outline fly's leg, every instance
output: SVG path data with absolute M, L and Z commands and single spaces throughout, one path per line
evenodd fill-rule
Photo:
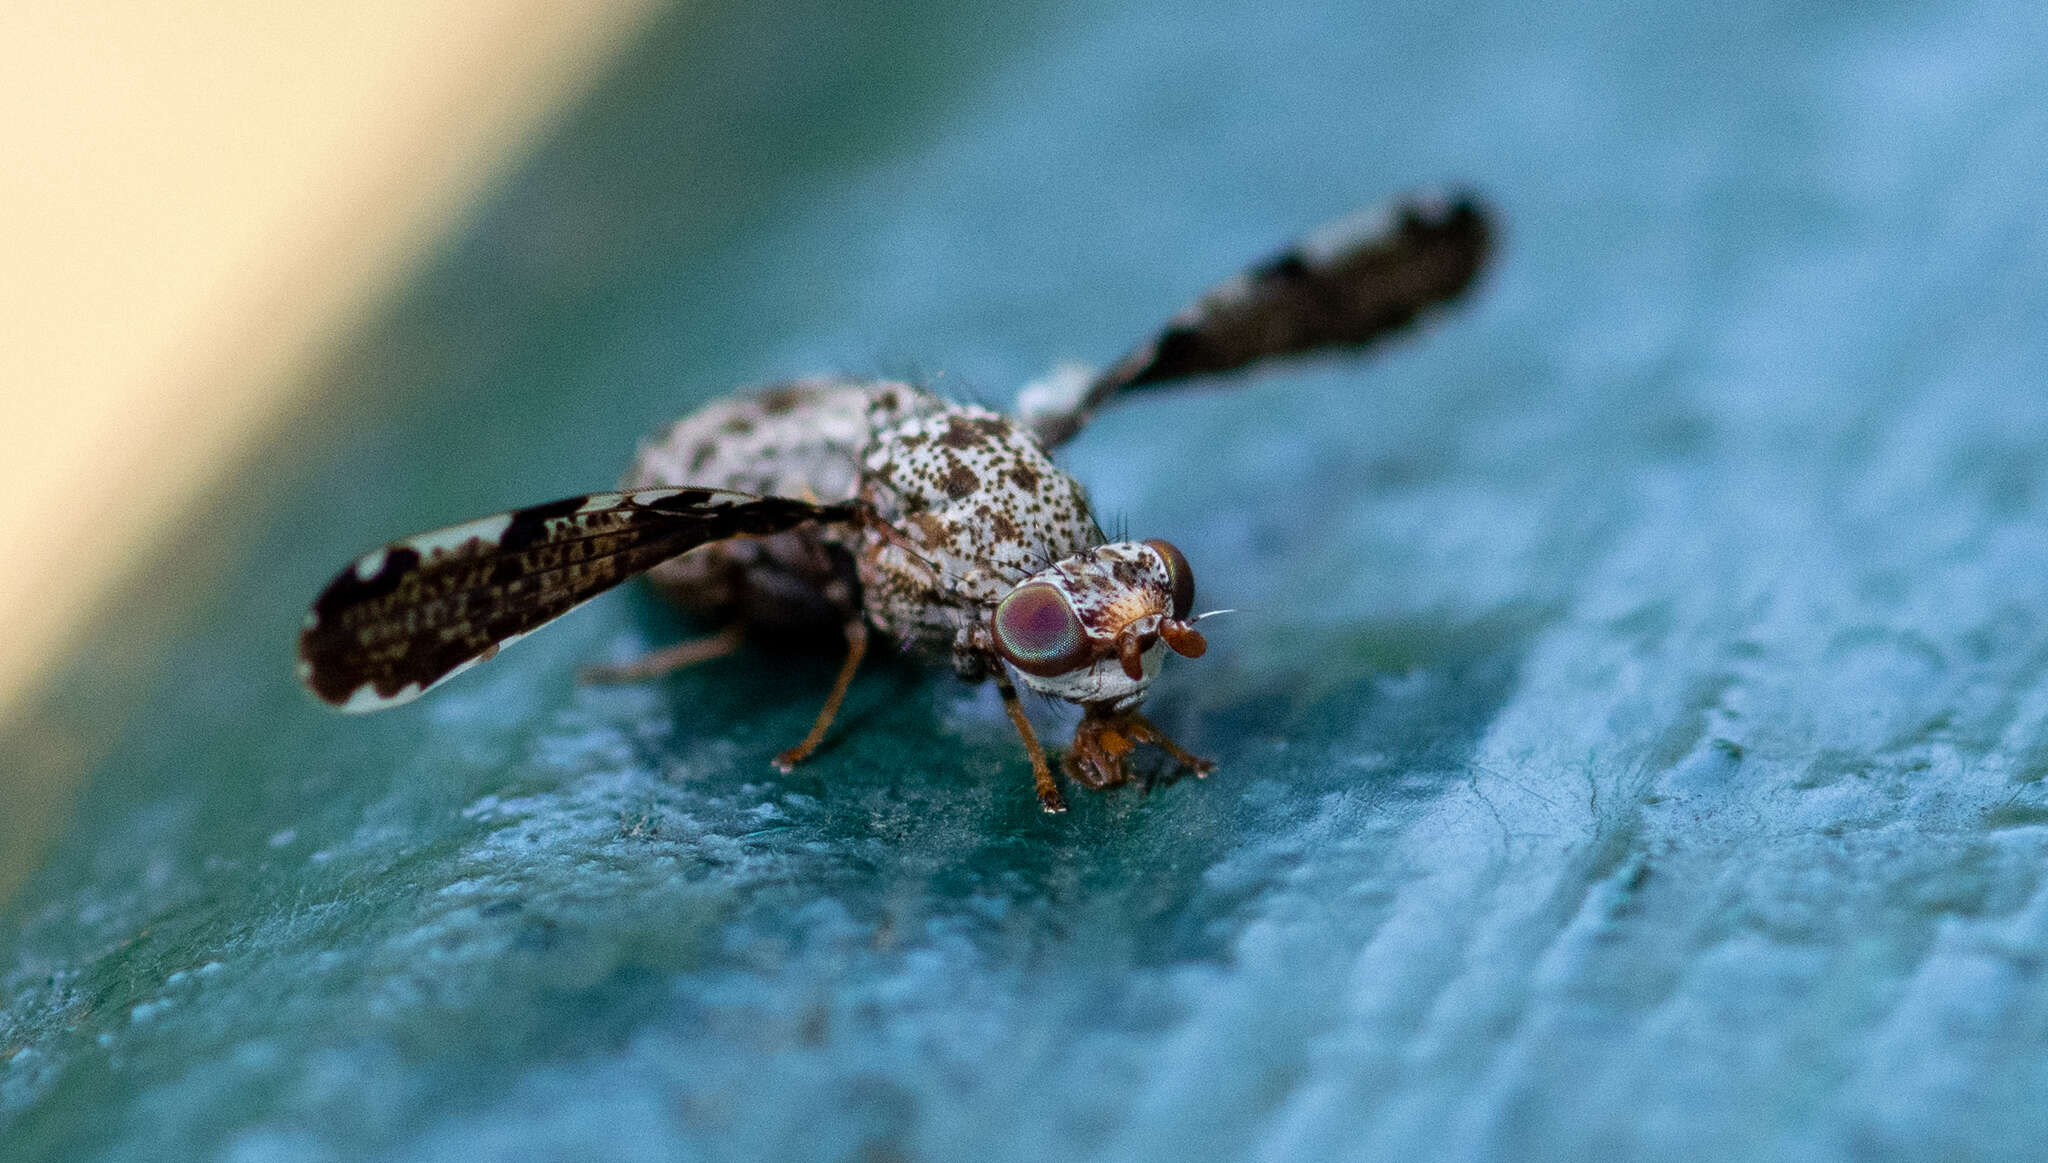
M 822 742 L 846 695 L 867 648 L 869 633 L 864 620 L 856 616 L 845 625 L 848 652 L 826 701 L 808 733 L 801 742 L 777 755 L 773 763 L 786 773 L 810 756 Z
M 1067 773 L 1078 782 L 1095 789 L 1102 789 L 1127 782 L 1129 777 L 1126 760 L 1139 744 L 1153 744 L 1200 778 L 1214 770 L 1214 764 L 1182 749 L 1153 724 L 1135 711 L 1114 712 L 1089 707 L 1077 729 L 1072 748 L 1064 762 Z
M 1085 786 L 1099 790 L 1125 783 L 1130 778 L 1124 760 L 1135 748 L 1135 741 L 1108 721 L 1087 714 L 1077 729 L 1072 745 L 1062 763 L 1067 776 Z
M 1137 712 L 1128 712 L 1126 718 L 1126 728 L 1137 742 L 1148 743 L 1159 747 L 1178 763 L 1187 768 L 1198 778 L 1205 778 L 1215 770 L 1214 762 L 1191 754 L 1179 746 L 1154 724 Z
M 640 658 L 621 664 L 588 664 L 579 671 L 579 679 L 589 683 L 619 683 L 658 677 L 707 661 L 726 656 L 738 650 L 744 642 L 744 628 L 736 623 L 710 636 L 685 641 L 652 652 Z
M 993 675 L 1007 713 L 1023 741 L 1032 765 L 1035 789 L 1042 806 L 1049 814 L 1067 811 L 1067 803 L 1050 769 L 1045 753 L 1024 712 L 1016 690 L 1005 674 L 997 670 Z

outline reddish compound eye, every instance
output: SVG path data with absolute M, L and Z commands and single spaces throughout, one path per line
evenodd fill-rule
M 1190 566 L 1182 553 L 1171 542 L 1154 538 L 1143 543 L 1157 552 L 1166 565 L 1172 602 L 1172 618 L 1185 619 L 1193 608 L 1195 597 L 1194 580 Z
M 1002 656 L 1025 673 L 1041 677 L 1055 677 L 1091 663 L 1094 652 L 1078 618 L 1059 588 L 1043 582 L 1020 586 L 1005 597 L 997 607 L 991 622 L 995 643 Z

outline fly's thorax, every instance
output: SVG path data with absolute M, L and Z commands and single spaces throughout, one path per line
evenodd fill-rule
M 972 405 L 946 404 L 878 430 L 862 459 L 861 493 L 888 527 L 887 544 L 877 548 L 877 559 L 893 572 L 926 577 L 933 600 L 980 609 L 1000 599 L 1016 582 L 1056 561 L 1102 543 L 1082 486 L 1052 462 L 1035 439 L 1009 418 Z
M 1184 557 L 1169 542 L 1147 541 L 1110 543 L 1068 557 L 1023 579 L 995 604 L 987 624 L 991 648 L 1032 690 L 1074 702 L 1122 709 L 1135 706 L 1157 674 L 1167 649 L 1198 658 L 1207 646 L 1192 625 L 1193 579 Z

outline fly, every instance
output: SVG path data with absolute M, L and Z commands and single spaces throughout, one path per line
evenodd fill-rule
M 993 682 L 1030 758 L 1037 796 L 1046 811 L 1064 811 L 1067 801 L 1019 700 L 1019 686 L 1081 706 L 1083 716 L 1061 766 L 1070 780 L 1097 790 L 1128 781 L 1127 756 L 1151 744 L 1199 776 L 1213 766 L 1179 747 L 1139 709 L 1167 654 L 1193 659 L 1206 652 L 1192 567 L 1168 540 L 1108 541 L 1081 486 L 1049 457 L 1104 407 L 1130 394 L 1313 351 L 1367 346 L 1465 292 L 1485 263 L 1491 238 L 1487 214 L 1474 199 L 1406 198 L 1380 214 L 1338 223 L 1213 288 L 1107 371 L 1061 370 L 1023 390 L 1015 417 L 948 400 L 909 383 L 821 376 L 715 400 L 644 443 L 619 489 L 517 509 L 393 542 L 346 566 L 313 603 L 299 639 L 299 677 L 318 697 L 348 712 L 403 704 L 622 581 L 645 574 L 663 594 L 724 629 L 588 675 L 601 681 L 652 677 L 733 651 L 755 631 L 843 640 L 846 658 L 809 733 L 775 760 L 786 771 L 819 748 L 874 637 L 921 657 L 946 660 L 963 680 Z

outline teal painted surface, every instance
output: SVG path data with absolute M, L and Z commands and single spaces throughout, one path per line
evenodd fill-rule
M 2001 1157 L 2036 1155 L 2048 1076 L 2048 404 L 2040 9 L 1993 3 L 1778 7 L 1157 5 L 1045 8 L 994 26 L 933 4 L 870 25 L 818 3 L 669 20 L 332 370 L 332 405 L 221 500 L 162 575 L 206 595 L 173 619 L 135 598 L 160 649 L 112 625 L 53 687 L 48 721 L 116 731 L 56 846 L 0 927 L 0 1158 L 335 1159 Z M 1067 818 L 1043 818 L 999 707 L 941 675 L 876 665 L 817 763 L 780 778 L 767 758 L 803 732 L 832 662 L 752 654 L 639 688 L 579 688 L 578 662 L 629 655 L 685 629 L 638 592 L 610 597 L 418 705 L 367 720 L 329 716 L 290 685 L 288 647 L 305 602 L 338 563 L 385 536 L 608 483 L 644 430 L 738 383 L 822 369 L 908 373 L 996 402 L 1057 357 L 1108 358 L 1197 289 L 1308 225 L 1397 189 L 1446 178 L 1484 189 L 1509 224 L 1501 265 L 1473 308 L 1369 364 L 1335 362 L 1110 415 L 1066 454 L 1109 518 L 1186 550 L 1209 603 L 1238 607 L 1200 663 L 1169 666 L 1156 716 L 1222 765 L 1215 779 L 1077 799 Z M 118 680 L 138 649 L 161 659 L 143 682 Z

